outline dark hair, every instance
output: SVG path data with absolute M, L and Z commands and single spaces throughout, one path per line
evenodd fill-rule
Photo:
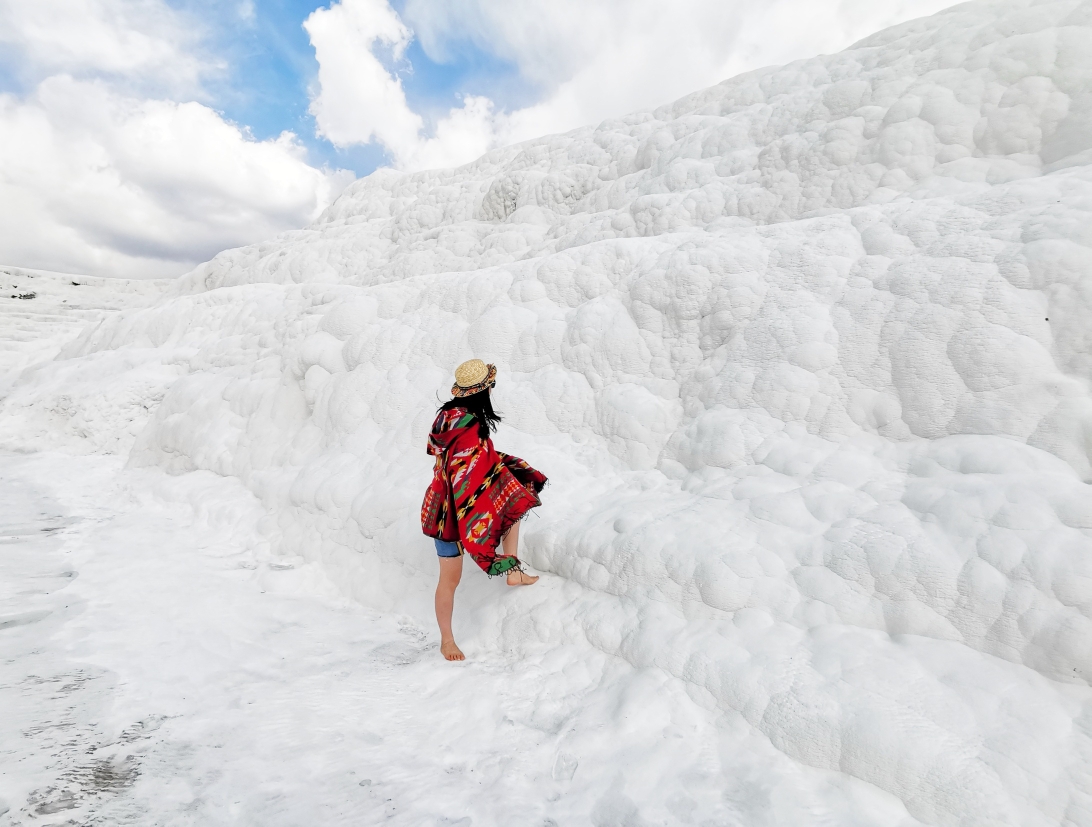
M 477 418 L 480 438 L 485 439 L 489 437 L 491 432 L 495 432 L 497 424 L 503 419 L 493 410 L 491 403 L 489 389 L 464 397 L 456 397 L 443 404 L 439 410 L 450 410 L 456 408 L 464 408 Z

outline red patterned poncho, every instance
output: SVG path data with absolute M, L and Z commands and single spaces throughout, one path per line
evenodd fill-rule
M 548 479 L 519 458 L 497 452 L 489 438 L 480 439 L 477 419 L 463 407 L 439 412 L 432 427 L 427 451 L 436 457 L 434 476 L 423 501 L 421 517 L 423 531 L 428 536 L 449 542 L 457 542 L 490 577 L 501 574 L 517 565 L 515 558 L 496 555 L 497 548 L 504 533 L 530 510 L 541 503 L 538 495 Z M 452 500 L 455 506 L 455 520 L 448 519 Z

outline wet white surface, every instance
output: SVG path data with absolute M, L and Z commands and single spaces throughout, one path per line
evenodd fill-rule
M 993 0 L 971 3 L 880 33 L 843 52 L 746 74 L 657 109 L 493 152 L 458 169 L 376 174 L 353 185 L 313 226 L 215 257 L 156 296 L 133 301 L 0 386 L 0 447 L 122 457 L 126 462 L 39 457 L 25 474 L 75 519 L 105 508 L 107 521 L 72 524 L 76 578 L 62 591 L 84 607 L 69 619 L 45 595 L 12 612 L 11 639 L 93 665 L 116 710 L 111 738 L 150 716 L 168 716 L 151 743 L 183 746 L 154 773 L 151 758 L 116 806 L 164 780 L 163 813 L 239 811 L 266 820 L 356 804 L 333 779 L 373 754 L 399 819 L 593 823 L 898 824 L 907 820 L 964 827 L 1092 825 L 1092 286 L 1091 4 L 1086 0 Z M 521 530 L 528 562 L 546 575 L 536 588 L 512 594 L 469 573 L 455 610 L 458 633 L 472 660 L 450 669 L 428 654 L 435 555 L 419 528 L 419 504 L 430 470 L 424 437 L 456 364 L 475 355 L 497 363 L 498 448 L 522 456 L 551 477 L 542 506 Z M 39 780 L 10 798 L 20 806 L 56 780 Z M 57 283 L 54 302 L 84 287 Z
M 260 511 L 239 486 L 203 473 L 174 480 L 154 471 L 122 472 L 116 458 L 3 455 L 1 567 L 5 612 L 0 621 L 0 757 L 3 767 L 1 824 L 569 824 L 658 823 L 824 823 L 824 812 L 850 813 L 844 824 L 910 824 L 898 801 L 862 783 L 794 765 L 739 720 L 711 715 L 687 696 L 684 686 L 658 670 L 639 670 L 589 649 L 562 645 L 511 658 L 489 641 L 497 609 L 518 614 L 525 595 L 469 575 L 461 591 L 459 632 L 470 660 L 457 666 L 440 660 L 435 632 L 403 616 L 375 614 L 341 597 L 315 565 L 299 559 L 267 559 L 253 547 L 253 524 Z M 560 582 L 547 576 L 540 597 L 561 598 Z

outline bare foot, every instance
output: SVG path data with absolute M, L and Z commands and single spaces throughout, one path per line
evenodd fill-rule
M 441 654 L 449 661 L 461 661 L 465 660 L 465 656 L 453 640 L 441 641 Z
M 527 574 L 522 571 L 514 568 L 507 576 L 507 584 L 510 586 L 533 585 L 540 577 L 534 576 Z

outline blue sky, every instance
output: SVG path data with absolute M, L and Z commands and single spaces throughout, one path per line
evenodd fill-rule
M 949 0 L 630 0 L 197 0 L 0 0 L 0 248 L 0 264 L 69 272 L 144 278 L 179 275 L 225 248 L 248 244 L 313 222 L 352 180 L 385 165 L 406 171 L 459 166 L 499 147 L 657 106 L 750 69 L 842 49 L 874 30 L 941 9 Z M 277 139 L 287 130 L 296 142 Z
M 226 69 L 205 81 L 210 97 L 204 101 L 235 123 L 246 126 L 258 141 L 277 136 L 285 130 L 295 133 L 308 150 L 312 164 L 348 169 L 360 177 L 391 161 L 388 152 L 377 143 L 339 148 L 317 135 L 315 121 L 308 108 L 318 69 L 315 53 L 302 24 L 314 10 L 332 5 L 311 0 L 254 0 L 252 18 L 242 19 L 238 4 L 215 0 L 169 0 L 170 5 L 197 21 L 203 31 L 203 45 L 210 54 L 226 62 Z M 388 61 L 388 66 L 401 80 L 409 106 L 430 124 L 459 104 L 462 94 L 487 95 L 500 107 L 513 110 L 530 102 L 538 90 L 521 78 L 518 68 L 483 51 L 466 39 L 447 44 L 446 56 L 451 62 L 437 63 L 427 55 L 415 37 L 400 61 Z M 392 7 L 401 14 L 405 2 L 391 2 Z
M 360 177 L 391 161 L 389 153 L 378 143 L 338 148 L 316 134 L 316 124 L 308 109 L 315 88 L 318 62 L 303 23 L 314 10 L 331 6 L 314 0 L 222 0 L 166 0 L 194 35 L 193 51 L 219 67 L 204 76 L 203 90 L 195 96 L 233 122 L 247 129 L 258 141 L 276 137 L 285 130 L 293 132 L 306 147 L 312 164 L 350 170 Z M 487 95 L 501 108 L 517 108 L 532 100 L 537 90 L 522 79 L 517 66 L 494 57 L 465 39 L 446 42 L 445 64 L 432 61 L 415 37 L 400 61 L 386 61 L 389 70 L 401 80 L 409 106 L 424 118 L 427 128 L 459 103 L 463 95 Z M 26 94 L 40 78 L 25 69 L 17 51 L 0 47 L 0 92 Z M 401 14 L 405 0 L 395 0 L 390 5 Z M 239 10 L 249 7 L 252 13 L 245 15 Z

